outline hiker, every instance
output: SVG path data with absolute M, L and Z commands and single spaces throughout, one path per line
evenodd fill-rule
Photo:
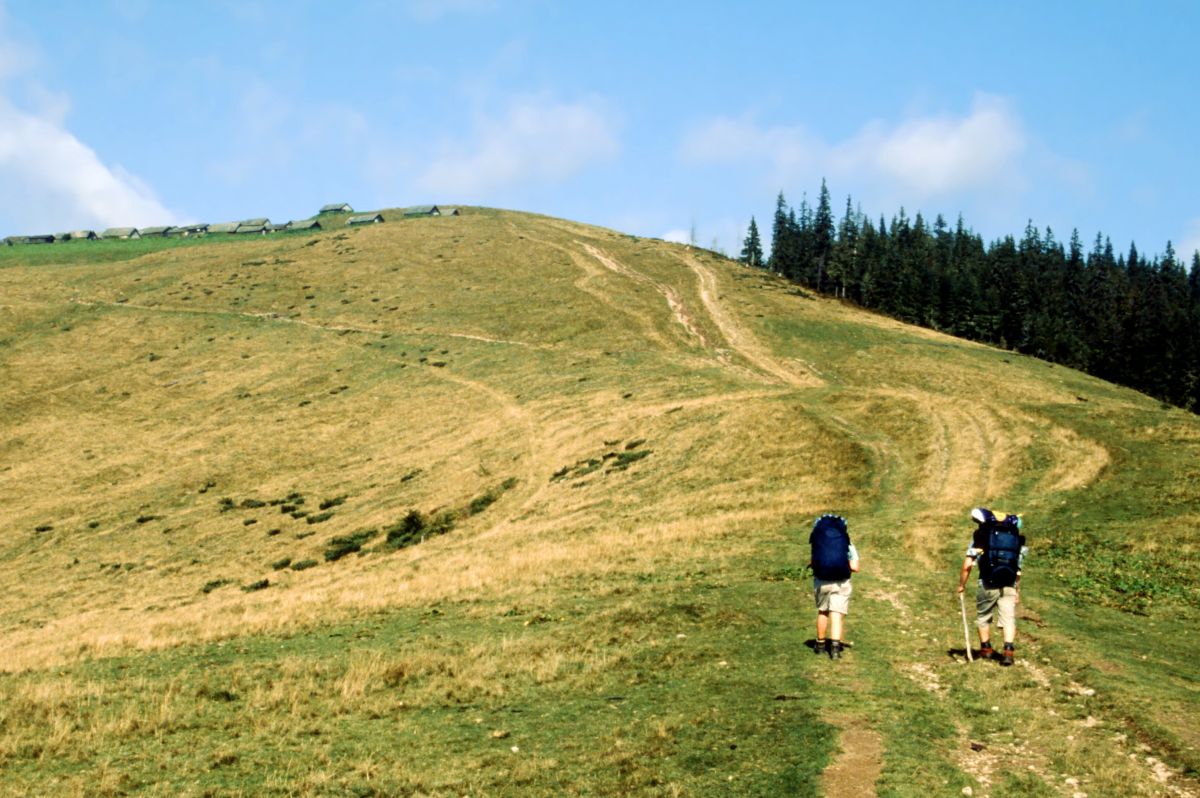
M 994 617 L 1003 631 L 1004 642 L 1001 665 L 1008 666 L 1013 665 L 1015 654 L 1016 606 L 1019 601 L 1019 584 L 1023 559 L 1026 552 L 1025 538 L 1020 532 L 1022 523 L 1019 515 L 997 514 L 986 508 L 975 508 L 970 515 L 977 525 L 962 565 L 957 590 L 959 594 L 963 593 L 971 570 L 977 563 L 980 567 L 978 589 L 976 597 L 977 617 L 976 621 L 980 642 L 980 657 L 990 659 L 995 655 L 990 638 L 990 627 Z
M 812 554 L 810 565 L 814 575 L 814 594 L 817 612 L 815 652 L 819 654 L 826 651 L 831 659 L 840 660 L 843 648 L 844 618 L 848 615 L 852 573 L 859 571 L 859 555 L 849 537 L 846 520 L 840 516 L 826 514 L 816 519 L 810 537 Z

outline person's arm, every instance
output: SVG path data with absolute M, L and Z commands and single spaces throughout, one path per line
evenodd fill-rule
M 975 558 L 968 555 L 964 559 L 960 573 L 957 590 L 958 594 L 963 592 L 971 571 L 975 563 Z
M 853 544 L 850 544 L 848 556 L 849 560 L 849 567 L 852 573 L 857 573 L 860 569 L 860 564 L 859 555 L 856 548 Z

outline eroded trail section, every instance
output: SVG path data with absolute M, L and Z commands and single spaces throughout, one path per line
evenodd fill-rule
M 759 370 L 777 381 L 790 386 L 808 388 L 822 386 L 825 382 L 814 373 L 796 364 L 778 359 L 765 348 L 752 333 L 739 323 L 735 317 L 721 304 L 716 277 L 711 270 L 690 256 L 685 255 L 680 258 L 697 276 L 699 283 L 699 297 L 706 311 L 732 350 Z
M 675 321 L 692 337 L 696 339 L 704 348 L 712 348 L 712 344 L 701 328 L 697 325 L 674 287 L 658 281 L 621 263 L 593 245 L 578 242 L 587 253 L 609 270 L 634 281 L 648 285 L 664 297 Z

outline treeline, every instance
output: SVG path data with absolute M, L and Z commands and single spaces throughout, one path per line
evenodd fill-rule
M 1162 254 L 1147 258 L 1132 244 L 1127 253 L 1115 253 L 1110 239 L 1098 233 L 1087 251 L 1076 230 L 1064 244 L 1048 228 L 1041 232 L 1030 223 L 1018 240 L 1010 235 L 987 244 L 959 218 L 951 227 L 940 214 L 930 224 L 919 212 L 912 219 L 902 209 L 890 219 L 871 220 L 848 199 L 840 218 L 835 217 L 824 180 L 815 207 L 803 200 L 796 210 L 779 194 L 772 226 L 772 249 L 765 259 L 756 221 L 752 219 L 740 260 L 749 265 L 768 269 L 817 292 L 840 298 L 901 320 L 1074 367 L 1107 380 L 1134 388 L 1164 401 L 1200 413 L 1200 253 L 1193 253 L 1189 271 L 1168 242 Z

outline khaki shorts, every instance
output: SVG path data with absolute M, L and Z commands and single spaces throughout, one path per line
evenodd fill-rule
M 840 581 L 825 581 L 814 578 L 814 596 L 818 612 L 831 612 L 848 615 L 849 600 L 852 593 L 851 581 L 848 579 Z
M 1015 587 L 988 588 L 980 582 L 976 598 L 977 612 L 977 626 L 981 628 L 989 626 L 992 622 L 994 616 L 998 615 L 997 624 L 1001 627 L 1015 631 L 1017 592 Z

